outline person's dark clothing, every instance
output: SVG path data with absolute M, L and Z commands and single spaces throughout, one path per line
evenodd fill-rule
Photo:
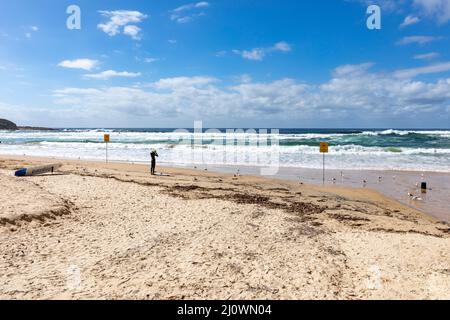
M 152 151 L 150 155 L 151 155 L 151 174 L 153 175 L 155 174 L 156 162 L 156 157 L 159 157 L 158 153 L 156 151 Z

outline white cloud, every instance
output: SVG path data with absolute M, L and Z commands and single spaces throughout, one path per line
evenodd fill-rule
M 274 52 L 288 52 L 292 51 L 292 49 L 290 45 L 286 42 L 282 41 L 275 44 L 271 47 L 265 48 L 254 48 L 250 50 L 232 50 L 233 53 L 242 56 L 242 58 L 250 60 L 258 61 L 262 61 L 265 57 L 268 54 Z
M 89 71 L 91 70 L 98 65 L 99 62 L 97 60 L 87 59 L 77 59 L 75 60 L 65 60 L 59 63 L 58 66 L 66 68 L 77 69 L 81 69 Z
M 252 82 L 252 78 L 251 76 L 247 74 L 244 74 L 238 77 L 238 82 L 247 84 Z
M 180 17 L 177 15 L 172 15 L 171 18 L 172 21 L 175 21 L 181 24 L 187 23 L 191 21 L 192 21 L 193 17 L 191 16 L 186 16 Z
M 417 44 L 423 45 L 432 42 L 437 41 L 443 39 L 442 37 L 430 36 L 409 36 L 403 38 L 397 42 L 398 45 L 402 45 Z
M 146 58 L 143 60 L 147 63 L 153 63 L 158 61 L 161 59 L 155 58 Z
M 204 16 L 206 15 L 204 11 L 196 12 L 194 12 L 200 9 L 204 9 L 209 7 L 211 5 L 207 2 L 198 2 L 196 3 L 191 3 L 178 7 L 171 11 L 170 19 L 180 24 L 188 23 L 198 17 Z
M 195 13 L 188 16 L 180 16 L 175 14 L 171 15 L 171 19 L 172 21 L 176 21 L 177 23 L 182 24 L 190 22 L 195 19 L 195 18 L 204 16 L 207 15 L 203 12 L 199 12 L 201 13 Z
M 39 31 L 39 27 L 35 26 L 30 26 L 23 29 L 27 30 L 27 32 L 25 32 L 25 37 L 29 39 L 32 38 L 32 34 L 33 32 L 37 32 Z
M 433 111 L 442 108 L 450 101 L 450 92 L 446 92 L 450 87 L 450 79 L 440 80 L 434 83 L 429 83 L 411 80 L 410 78 L 397 78 L 398 72 L 392 75 L 371 73 L 367 70 L 363 72 L 359 71 L 355 74 L 349 74 L 342 76 L 335 77 L 325 84 L 321 86 L 320 94 L 320 98 L 327 105 L 335 109 L 339 106 L 344 109 L 355 108 L 354 112 L 364 117 L 364 113 L 371 114 L 388 114 L 391 119 L 396 115 L 408 115 L 412 113 L 421 114 L 424 110 Z
M 173 12 L 178 12 L 188 11 L 197 8 L 206 8 L 210 6 L 211 5 L 207 2 L 198 2 L 196 3 L 191 3 L 184 5 L 180 6 L 173 10 Z
M 53 97 L 63 97 L 67 95 L 88 95 L 92 94 L 93 95 L 101 93 L 101 91 L 97 89 L 89 88 L 85 89 L 81 88 L 66 88 L 64 89 L 56 90 L 54 93 Z
M 28 124 L 31 116 L 36 117 L 36 109 L 30 110 L 30 108 L 26 106 L 22 105 L 14 105 L 9 103 L 5 103 L 0 100 L 0 112 L 1 118 L 8 119 L 22 126 L 24 123 Z
M 404 119 L 412 116 L 423 117 L 425 112 L 432 115 L 438 112 L 446 112 L 450 102 L 450 79 L 442 79 L 435 82 L 426 82 L 413 80 L 408 77 L 397 77 L 401 71 L 391 74 L 370 72 L 370 63 L 365 64 L 340 66 L 333 71 L 331 79 L 319 85 L 306 84 L 292 79 L 282 79 L 269 82 L 254 82 L 247 76 L 242 83 L 228 87 L 221 86 L 219 79 L 208 77 L 179 77 L 162 79 L 150 84 L 147 89 L 131 87 L 106 87 L 98 89 L 71 88 L 55 91 L 55 99 L 58 104 L 83 108 L 91 112 L 109 110 L 131 117 L 148 116 L 150 120 L 156 116 L 182 119 L 201 118 L 205 120 L 221 118 L 252 121 L 256 119 L 275 120 L 314 119 L 318 117 L 335 121 L 342 119 L 353 121 L 357 118 L 369 119 L 373 117 L 384 117 Z M 438 67 L 434 69 L 422 70 L 415 75 L 436 71 Z M 441 65 L 440 70 L 447 68 Z
M 354 65 L 352 64 L 344 65 L 337 67 L 333 72 L 333 76 L 339 78 L 339 77 L 348 76 L 359 76 L 366 73 L 374 64 L 370 62 L 361 64 Z
M 152 87 L 159 89 L 175 89 L 193 87 L 203 87 L 211 84 L 217 81 L 217 79 L 210 77 L 202 77 L 196 76 L 198 77 L 180 77 L 160 79 L 160 80 L 152 84 Z
M 203 8 L 208 7 L 211 5 L 207 2 L 203 2 L 205 1 L 196 3 L 195 7 L 198 8 Z
M 255 49 L 241 51 L 237 50 L 233 50 L 233 53 L 240 55 L 245 59 L 257 61 L 262 61 L 266 55 L 267 50 L 260 48 L 253 48 Z
M 103 80 L 107 80 L 111 78 L 118 77 L 133 78 L 141 76 L 141 73 L 136 73 L 124 71 L 123 72 L 119 72 L 112 70 L 108 70 L 95 74 L 86 74 L 85 77 L 91 79 Z
M 440 56 L 440 54 L 436 52 L 429 52 L 431 53 L 419 54 L 415 55 L 414 58 L 414 59 L 421 60 L 431 60 L 436 58 Z
M 215 55 L 216 57 L 220 58 L 226 56 L 227 52 L 224 50 L 222 50 L 215 53 Z
M 419 17 L 414 16 L 410 15 L 408 15 L 400 26 L 400 28 L 405 28 L 405 27 L 413 25 L 419 23 L 421 21 Z
M 120 11 L 99 11 L 103 17 L 109 18 L 109 22 L 98 24 L 98 28 L 110 36 L 114 36 L 124 32 L 122 33 L 131 37 L 135 40 L 140 40 L 140 33 L 141 29 L 135 25 L 140 23 L 148 17 L 148 16 L 138 11 L 118 10 Z
M 448 71 L 450 71 L 450 62 L 443 62 L 445 63 L 441 63 L 423 67 L 406 69 L 395 71 L 394 75 L 399 78 L 413 78 L 417 76 L 427 74 L 440 73 Z
M 284 42 L 278 42 L 280 43 L 276 43 L 272 49 L 273 51 L 290 52 L 292 49 L 290 45 L 288 43 Z
M 67 108 L 69 109 L 50 107 L 43 107 L 36 104 L 30 107 L 30 103 L 24 104 L 11 104 L 0 101 L 0 113 L 3 117 L 12 121 L 19 125 L 38 126 L 52 127 L 56 124 L 64 127 L 64 119 L 67 120 L 66 124 L 70 127 L 69 123 L 78 115 L 75 109 Z
M 441 24 L 447 23 L 450 19 L 450 0 L 414 0 L 414 5 L 422 11 L 424 15 L 435 19 Z
M 128 25 L 124 27 L 124 34 L 129 36 L 133 38 L 135 40 L 139 40 L 141 39 L 140 34 L 141 28 L 137 27 L 139 26 L 132 25 Z

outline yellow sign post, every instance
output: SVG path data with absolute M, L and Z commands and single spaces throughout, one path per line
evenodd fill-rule
M 329 152 L 329 143 L 327 142 L 321 142 L 320 145 L 320 153 L 324 154 L 323 155 L 323 184 L 325 184 L 325 154 Z
M 108 134 L 104 134 L 104 141 L 106 145 L 106 163 L 108 163 L 108 144 L 110 141 L 110 135 Z

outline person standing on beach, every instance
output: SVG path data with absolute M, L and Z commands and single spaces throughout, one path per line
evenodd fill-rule
M 150 156 L 151 154 L 151 175 L 155 175 L 156 161 L 156 157 L 160 157 L 159 156 L 156 150 L 154 149 L 152 149 Z

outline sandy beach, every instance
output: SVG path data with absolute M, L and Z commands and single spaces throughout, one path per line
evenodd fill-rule
M 60 173 L 19 179 L 12 176 L 13 170 L 26 166 L 54 162 L 49 159 L 0 157 L 0 239 L 1 253 L 0 298 L 5 299 L 361 299 L 450 299 L 450 227 L 445 224 L 368 189 L 325 188 L 287 181 L 183 169 L 160 168 L 167 176 L 149 176 L 148 166 L 127 164 L 107 164 L 96 162 L 64 161 Z

